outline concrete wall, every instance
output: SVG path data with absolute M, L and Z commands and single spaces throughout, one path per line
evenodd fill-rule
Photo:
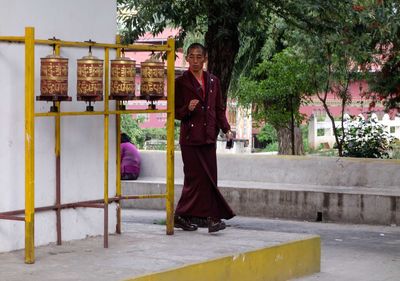
M 80 41 L 91 40 L 104 43 L 114 43 L 117 30 L 116 23 L 116 1 L 103 0 L 67 1 L 35 0 L 24 0 L 12 1 L 0 0 L 0 36 L 23 36 L 25 26 L 35 27 L 35 38 L 40 39 L 57 38 L 70 41 Z M 24 44 L 0 42 L 0 87 L 1 91 L 0 116 L 1 123 L 0 138 L 0 213 L 24 208 Z M 103 198 L 103 116 L 63 117 L 61 121 L 61 199 L 63 203 Z M 55 199 L 54 118 L 35 118 L 35 207 L 54 205 Z M 62 240 L 80 239 L 90 235 L 99 235 L 103 233 L 103 210 L 79 208 L 62 211 Z M 79 48 L 61 48 L 61 56 L 69 58 L 69 94 L 74 101 L 62 103 L 62 111 L 85 111 L 85 102 L 76 102 L 76 60 L 87 54 L 88 50 Z M 24 248 L 24 222 L 0 220 L 0 252 Z M 42 245 L 56 240 L 55 216 L 54 212 L 36 213 L 35 236 L 35 245 Z M 110 162 L 109 193 L 112 197 L 115 193 L 115 138 L 113 133 L 115 129 L 115 117 L 110 116 Z M 37 45 L 35 49 L 35 96 L 40 95 L 40 58 L 52 53 L 52 47 Z M 35 102 L 35 112 L 47 112 L 51 104 L 44 102 Z M 110 231 L 115 231 L 115 206 L 110 206 Z M 102 49 L 94 49 L 92 53 L 100 58 L 104 57 Z M 103 102 L 95 103 L 95 110 L 103 110 Z M 110 58 L 114 58 L 114 52 L 110 52 Z
M 400 160 L 394 160 L 328 157 L 290 156 L 271 156 L 255 154 L 224 154 L 218 154 L 218 180 L 223 181 L 244 181 L 293 184 L 301 184 L 321 186 L 381 188 L 388 188 L 393 187 L 400 190 Z M 143 158 L 141 174 L 139 178 L 146 177 L 165 178 L 166 153 L 159 151 L 142 151 L 141 154 Z M 175 152 L 175 179 L 183 179 L 182 161 L 180 152 Z

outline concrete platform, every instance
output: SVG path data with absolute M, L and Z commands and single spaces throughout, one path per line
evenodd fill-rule
M 291 278 L 307 275 L 320 270 L 320 241 L 319 236 L 306 234 L 284 233 L 269 231 L 245 230 L 229 227 L 225 230 L 214 234 L 209 234 L 205 228 L 194 232 L 186 232 L 177 229 L 172 237 L 165 235 L 165 226 L 155 224 L 129 223 L 123 225 L 123 234 L 110 236 L 108 250 L 102 247 L 103 237 L 91 237 L 84 240 L 65 242 L 61 246 L 51 245 L 36 248 L 36 262 L 32 265 L 24 264 L 24 251 L 17 251 L 0 254 L 0 281 L 16 281 L 27 280 L 31 281 L 56 280 L 94 280 L 98 281 L 121 280 L 265 280 L 287 280 Z

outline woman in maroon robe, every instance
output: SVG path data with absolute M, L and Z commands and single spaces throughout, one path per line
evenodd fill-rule
M 175 226 L 189 231 L 197 229 L 197 225 L 193 224 L 195 218 L 198 225 L 206 222 L 209 232 L 219 231 L 225 228 L 225 223 L 220 219 L 230 219 L 235 215 L 218 189 L 217 182 L 216 140 L 220 129 L 225 133 L 228 140 L 233 139 L 229 124 L 226 118 L 225 107 L 222 102 L 219 78 L 203 70 L 203 66 L 207 59 L 206 49 L 201 44 L 195 43 L 189 46 L 186 57 L 190 68 L 175 80 L 175 119 L 181 120 L 180 133 L 180 143 L 184 168 L 184 184 L 181 196 L 175 212 Z

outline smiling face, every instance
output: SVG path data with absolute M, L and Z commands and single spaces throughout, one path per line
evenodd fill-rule
M 189 64 L 189 69 L 194 73 L 200 73 L 203 69 L 204 64 L 207 60 L 207 57 L 203 50 L 199 47 L 195 47 L 188 50 L 188 55 L 187 53 L 186 59 Z

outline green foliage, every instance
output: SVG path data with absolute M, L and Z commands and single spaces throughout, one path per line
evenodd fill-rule
M 166 140 L 167 136 L 166 135 L 166 129 L 164 128 L 145 128 L 141 130 L 143 130 L 145 137 L 145 141 L 153 139 L 162 140 Z
M 399 108 L 400 98 L 399 87 L 400 59 L 399 55 L 400 45 L 400 2 L 396 0 L 375 1 L 371 0 L 311 0 L 295 1 L 291 0 L 273 1 L 256 0 L 242 1 L 238 0 L 202 1 L 192 0 L 188 1 L 174 0 L 118 0 L 118 20 L 124 42 L 132 42 L 149 30 L 154 34 L 160 33 L 168 25 L 181 28 L 176 47 L 183 47 L 183 40 L 189 33 L 194 34 L 210 48 L 210 70 L 221 78 L 223 93 L 231 81 L 232 64 L 235 60 L 233 89 L 235 91 L 240 77 L 247 76 L 252 68 L 263 59 L 268 59 L 288 46 L 300 45 L 312 64 L 317 65 L 312 73 L 319 85 L 319 90 L 331 87 L 325 78 L 327 72 L 344 73 L 338 69 L 346 68 L 351 64 L 358 67 L 357 62 L 361 62 L 366 70 L 375 64 L 383 64 L 382 70 L 369 77 L 371 91 L 366 93 L 378 100 L 383 100 L 388 108 Z M 330 67 L 320 67 L 324 61 L 329 61 Z M 343 76 L 334 78 L 335 81 L 344 81 Z M 345 91 L 336 91 L 340 94 L 345 94 Z M 341 67 L 337 64 L 342 59 Z
M 271 125 L 267 123 L 264 126 L 256 137 L 260 142 L 264 142 L 268 144 L 270 144 L 278 141 L 276 129 Z
M 391 158 L 396 159 L 400 159 L 400 141 L 398 138 L 392 146 L 393 148 L 391 154 Z
M 169 25 L 181 28 L 182 31 L 180 35 L 182 40 L 186 36 L 187 32 L 203 31 L 206 26 L 204 19 L 206 12 L 205 4 L 201 1 L 179 1 L 161 0 L 157 1 L 151 0 L 118 0 L 118 20 L 121 26 L 121 32 L 123 36 L 124 42 L 131 43 L 138 38 L 147 32 L 151 32 L 153 35 L 160 33 Z
M 220 78 L 222 94 L 225 102 L 233 71 L 235 72 L 235 81 L 244 73 L 248 72 L 261 58 L 260 53 L 266 38 L 273 30 L 268 29 L 277 18 L 284 20 L 284 24 L 289 24 L 314 33 L 319 33 L 327 30 L 337 31 L 336 25 L 343 21 L 343 16 L 350 12 L 352 1 L 334 0 L 308 0 L 298 1 L 288 0 L 278 1 L 250 0 L 246 1 L 238 0 L 220 0 L 216 1 L 206 0 L 199 1 L 195 0 L 184 1 L 178 0 L 118 0 L 118 19 L 124 42 L 132 42 L 140 36 L 150 31 L 154 34 L 158 34 L 165 29 L 168 25 L 180 28 L 180 32 L 176 46 L 181 48 L 184 39 L 189 32 L 203 34 L 205 44 L 209 51 L 209 57 L 208 70 Z M 284 27 L 277 34 L 279 42 L 283 44 Z M 238 64 L 237 68 L 233 70 L 235 59 Z M 281 25 L 283 20 L 278 20 Z M 282 46 L 276 49 L 282 50 Z
M 374 158 L 389 158 L 389 151 L 394 143 L 394 138 L 390 134 L 386 132 L 384 126 L 378 123 L 376 119 L 372 118 L 368 120 L 363 120 L 359 118 L 357 120 L 348 122 L 345 131 L 345 136 L 343 156 L 351 157 Z
M 273 56 L 289 47 L 293 55 L 289 61 L 295 60 L 304 67 L 301 77 L 297 82 L 311 85 L 307 93 L 319 94 L 327 112 L 326 94 L 332 91 L 342 102 L 342 113 L 346 112 L 344 107 L 352 101 L 348 89 L 349 83 L 361 77 L 358 67 L 360 62 L 363 70 L 367 70 L 374 65 L 382 65 L 382 71 L 378 71 L 368 77 L 372 92 L 364 92 L 377 100 L 383 100 L 388 108 L 399 108 L 400 98 L 400 55 L 400 2 L 396 0 L 375 1 L 371 0 L 307 0 L 299 1 L 289 0 L 275 1 L 253 0 L 245 1 L 235 0 L 203 1 L 191 0 L 187 1 L 175 0 L 118 0 L 119 18 L 125 43 L 131 42 L 147 31 L 157 34 L 168 25 L 181 28 L 177 44 L 182 47 L 184 38 L 190 33 L 204 37 L 204 42 L 209 49 L 209 70 L 221 78 L 221 86 L 224 97 L 232 76 L 236 79 L 231 89 L 240 104 L 254 109 L 254 118 L 260 120 L 267 120 L 275 127 L 284 126 L 290 117 L 289 111 L 298 112 L 297 108 L 304 99 L 289 91 L 284 87 L 292 87 L 298 76 L 291 79 L 282 75 L 280 81 L 277 77 L 274 82 L 266 82 L 275 70 L 269 69 L 275 62 L 268 64 Z M 339 132 L 334 129 L 340 156 L 343 139 L 339 139 Z M 300 122 L 301 116 L 296 113 L 296 121 Z M 275 87 L 283 92 L 274 91 Z
M 127 114 L 123 114 L 125 115 L 121 115 L 121 131 L 128 134 L 131 138 L 132 142 L 138 147 L 142 149 L 144 148 L 145 141 L 154 140 L 167 140 L 167 132 L 166 128 L 140 128 L 139 123 L 143 122 L 143 118 L 133 119 L 131 115 Z M 174 138 L 175 140 L 179 139 L 179 121 L 175 120 L 175 127 Z M 165 144 L 161 147 L 165 149 Z
M 234 94 L 240 105 L 253 108 L 253 117 L 257 120 L 265 120 L 275 128 L 280 128 L 286 126 L 290 122 L 292 110 L 298 123 L 301 121 L 302 117 L 299 112 L 299 109 L 301 101 L 307 91 L 309 86 L 308 81 L 305 76 L 308 66 L 298 59 L 292 50 L 287 49 L 282 52 L 277 54 L 269 61 L 264 61 L 257 66 L 252 72 L 251 78 L 245 77 L 241 78 L 238 89 Z
M 371 106 L 374 106 L 376 101 L 382 101 L 387 109 L 395 109 L 400 110 L 400 58 L 399 54 L 400 50 L 400 3 L 398 0 L 370 1 L 364 0 L 359 3 L 357 11 L 357 15 L 359 21 L 358 25 L 362 32 L 366 37 L 363 45 L 365 50 L 364 55 L 358 60 L 366 71 L 369 89 L 365 89 L 365 94 L 373 99 Z M 381 66 L 377 71 L 376 65 Z
M 278 142 L 276 141 L 274 142 L 269 144 L 263 149 L 261 150 L 264 152 L 277 152 L 279 150 L 278 146 Z
M 145 135 L 141 128 L 140 129 L 139 124 L 144 120 L 142 119 L 133 119 L 131 115 L 129 114 L 125 114 L 121 115 L 121 132 L 123 132 L 130 136 L 132 142 L 140 148 L 142 148 L 145 140 Z

